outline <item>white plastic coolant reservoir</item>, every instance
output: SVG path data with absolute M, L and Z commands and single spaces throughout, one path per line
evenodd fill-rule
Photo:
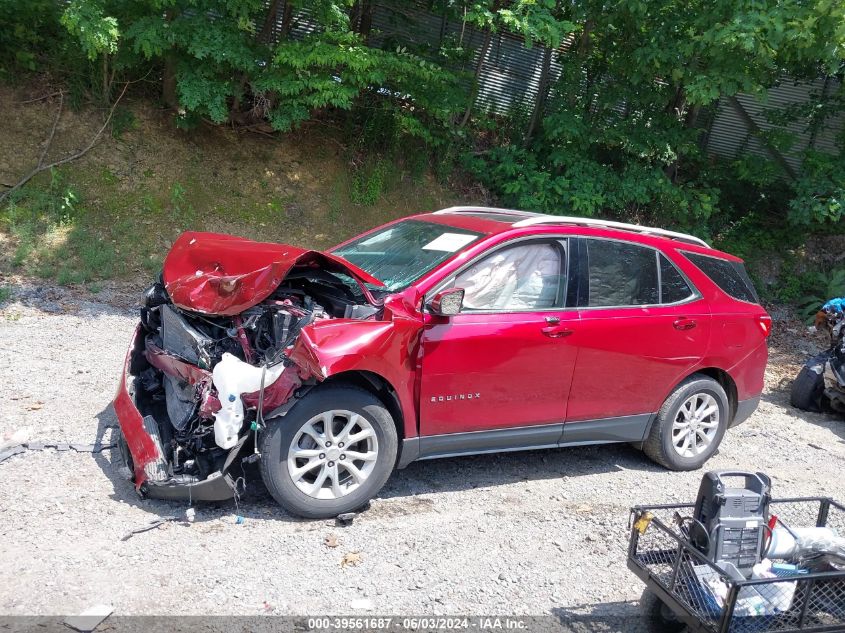
M 224 353 L 221 360 L 214 368 L 212 374 L 213 382 L 218 391 L 218 397 L 222 406 L 221 410 L 214 414 L 214 431 L 216 444 L 225 450 L 237 444 L 238 434 L 244 421 L 244 410 L 241 394 L 258 391 L 261 387 L 262 368 L 245 363 L 230 353 Z M 268 387 L 274 383 L 285 369 L 283 363 L 267 368 L 264 380 L 264 388 Z

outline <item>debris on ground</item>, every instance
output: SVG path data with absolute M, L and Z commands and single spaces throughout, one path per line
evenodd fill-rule
M 350 608 L 357 610 L 373 610 L 373 604 L 371 600 L 365 598 L 363 599 L 358 599 L 350 601 Z
M 169 522 L 178 520 L 176 516 L 165 516 L 152 520 L 148 525 L 128 531 L 121 539 L 123 541 L 127 541 L 134 535 L 155 529 Z
M 353 522 L 357 514 L 353 512 L 339 514 L 336 518 L 336 524 L 342 527 L 346 527 L 350 526 Z
M 116 444 L 110 443 L 106 444 L 102 443 L 95 443 L 91 444 L 81 443 L 69 443 L 46 441 L 31 441 L 0 448 L 0 463 L 13 456 L 27 452 L 40 451 L 48 449 L 54 449 L 61 452 L 73 451 L 83 453 L 99 453 L 105 450 L 116 447 Z
M 187 522 L 192 523 L 195 521 L 196 513 L 195 508 L 191 507 L 186 510 L 185 515 Z
M 113 606 L 102 604 L 97 604 L 87 609 L 81 613 L 75 616 L 69 616 L 63 621 L 66 625 L 82 633 L 89 633 L 98 627 L 105 619 L 109 617 L 114 610 Z
M 324 538 L 323 543 L 326 547 L 333 548 L 338 547 L 339 543 L 336 535 L 332 534 L 329 534 Z
M 22 444 L 29 439 L 30 427 L 21 427 L 23 428 L 18 428 L 11 432 L 4 433 L 0 442 L 0 453 L 10 447 Z
M 361 563 L 363 559 L 362 555 L 358 552 L 347 552 L 343 557 L 340 562 L 341 567 L 356 566 Z

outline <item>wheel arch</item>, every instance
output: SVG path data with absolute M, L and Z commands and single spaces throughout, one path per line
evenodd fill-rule
M 696 369 L 687 373 L 670 388 L 658 405 L 658 409 L 671 395 L 679 386 L 693 376 L 699 374 L 716 380 L 723 388 L 728 398 L 729 407 L 728 426 L 730 426 L 736 414 L 738 405 L 738 396 L 737 387 L 735 382 L 728 372 L 720 368 L 711 366 Z M 644 434 L 644 439 L 648 436 L 651 428 L 657 417 L 656 411 L 649 421 Z M 638 447 L 642 444 L 634 444 Z
M 697 374 L 702 374 L 716 380 L 722 387 L 727 395 L 730 408 L 729 417 L 729 427 L 736 414 L 738 403 L 738 393 L 736 383 L 727 371 L 716 367 L 698 368 L 683 378 L 686 380 L 691 376 Z
M 334 374 L 325 379 L 321 384 L 344 384 L 351 385 L 369 392 L 379 399 L 384 404 L 391 416 L 396 427 L 397 435 L 400 442 L 405 438 L 405 419 L 397 391 L 389 381 L 382 376 L 374 372 L 365 370 L 349 370 Z

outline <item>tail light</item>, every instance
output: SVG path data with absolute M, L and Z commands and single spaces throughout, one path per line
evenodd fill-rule
M 757 317 L 757 321 L 764 335 L 764 337 L 768 337 L 771 333 L 772 327 L 772 320 L 771 316 L 767 315 L 761 315 Z

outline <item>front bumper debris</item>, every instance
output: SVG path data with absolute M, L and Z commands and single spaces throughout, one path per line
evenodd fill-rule
M 115 412 L 128 452 L 121 451 L 132 474 L 137 492 L 142 496 L 154 498 L 174 500 L 218 501 L 230 499 L 235 496 L 235 482 L 227 472 L 216 471 L 200 482 L 190 477 L 170 476 L 156 421 L 151 415 L 142 415 L 135 402 L 135 380 L 132 372 L 133 362 L 144 353 L 144 337 L 139 325 L 135 332 L 124 363 L 124 370 L 114 403 Z M 240 444 L 231 450 L 237 453 L 243 445 Z M 226 462 L 227 469 L 233 460 L 229 458 Z

